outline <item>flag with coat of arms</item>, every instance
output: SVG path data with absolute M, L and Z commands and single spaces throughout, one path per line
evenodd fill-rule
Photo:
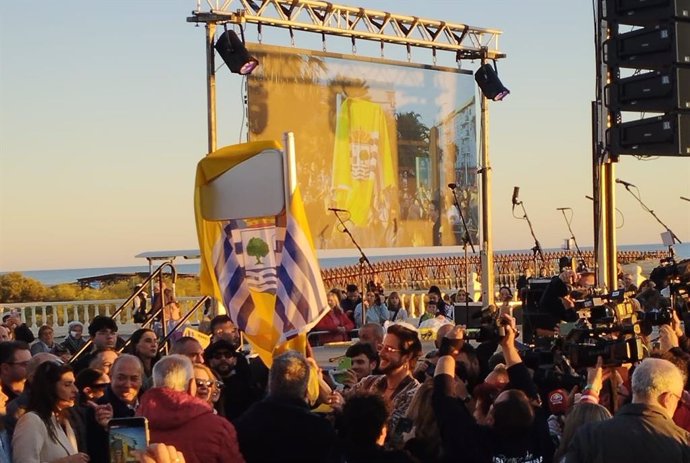
M 207 220 L 202 217 L 201 204 L 205 191 L 202 187 L 241 163 L 266 150 L 283 150 L 279 143 L 263 141 L 230 146 L 215 151 L 200 161 L 197 166 L 195 190 L 195 216 L 201 256 L 200 275 L 201 293 L 215 298 L 223 304 L 232 320 L 243 333 L 266 365 L 270 366 L 274 353 L 289 349 L 305 352 L 306 334 L 329 310 L 318 263 L 315 256 L 312 241 L 299 190 L 295 185 L 287 189 L 286 206 L 280 215 L 275 216 L 238 219 L 229 218 L 221 221 Z M 247 201 L 251 201 L 251 194 L 247 191 Z

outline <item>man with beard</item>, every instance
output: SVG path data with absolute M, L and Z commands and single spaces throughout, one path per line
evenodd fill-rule
M 221 379 L 224 385 L 220 399 L 224 406 L 225 417 L 231 420 L 236 419 L 256 401 L 261 397 L 252 381 L 251 373 L 248 361 L 242 353 L 235 351 L 235 345 L 223 338 L 209 345 L 204 353 L 205 362 Z
M 496 398 L 488 413 L 488 426 L 478 424 L 467 406 L 471 399 L 463 381 L 455 381 L 456 361 L 460 356 L 464 343 L 464 328 L 458 325 L 443 339 L 435 372 L 432 404 L 441 434 L 443 448 L 448 461 L 488 462 L 509 461 L 516 463 L 548 463 L 553 460 L 554 448 L 549 433 L 546 414 L 542 409 L 534 407 L 530 401 L 538 397 L 536 386 L 531 379 L 528 369 L 523 363 L 515 345 L 516 328 L 514 318 L 504 313 L 499 319 L 506 332 L 500 342 L 506 362 L 509 380 L 504 390 Z
M 394 324 L 389 326 L 382 343 L 378 348 L 380 358 L 379 371 L 383 374 L 367 376 L 356 384 L 346 393 L 346 397 L 352 397 L 361 392 L 367 392 L 381 395 L 387 403 L 391 412 L 387 422 L 388 428 L 386 443 L 387 447 L 402 448 L 402 432 L 397 429 L 398 422 L 405 416 L 410 403 L 419 385 L 412 375 L 413 367 L 421 353 L 422 347 L 417 332 L 400 324 Z

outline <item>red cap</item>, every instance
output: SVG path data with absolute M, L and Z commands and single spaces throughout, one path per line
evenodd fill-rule
M 549 393 L 548 398 L 548 404 L 550 412 L 557 415 L 565 414 L 568 410 L 569 406 L 569 399 L 568 392 L 563 389 L 557 389 Z

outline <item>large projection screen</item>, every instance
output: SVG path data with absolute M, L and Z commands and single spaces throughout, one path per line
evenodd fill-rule
M 281 140 L 284 132 L 291 131 L 295 134 L 297 175 L 316 248 L 322 250 L 351 249 L 352 243 L 328 208 L 344 209 L 348 228 L 362 248 L 409 248 L 462 245 L 464 232 L 449 184 L 457 184 L 456 194 L 474 244 L 478 243 L 477 130 L 475 87 L 471 72 L 448 68 L 426 66 L 299 49 L 252 44 L 247 47 L 262 64 L 248 77 L 249 137 L 251 141 L 272 139 Z

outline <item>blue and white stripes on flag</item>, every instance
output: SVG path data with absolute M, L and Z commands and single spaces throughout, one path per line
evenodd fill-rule
M 292 196 L 290 211 L 287 216 L 287 227 L 281 257 L 281 264 L 278 270 L 278 287 L 276 305 L 276 316 L 280 321 L 283 335 L 281 341 L 289 339 L 298 334 L 309 331 L 321 318 L 326 312 L 328 307 L 326 298 L 326 294 L 321 277 L 318 263 L 315 257 L 310 237 L 304 232 L 306 224 L 299 223 L 299 219 L 304 216 L 303 208 L 299 191 L 296 189 Z M 298 207 L 302 210 L 301 214 L 291 210 Z
M 305 335 L 329 309 L 299 190 L 295 188 L 289 196 L 284 212 L 278 216 L 247 219 L 234 219 L 222 221 L 205 220 L 201 213 L 201 202 L 205 191 L 202 187 L 243 161 L 267 149 L 279 147 L 276 142 L 256 142 L 219 149 L 198 163 L 195 191 L 195 211 L 201 256 L 200 280 L 202 294 L 209 295 L 222 302 L 234 323 L 245 333 L 246 337 L 268 366 L 276 348 L 303 346 L 307 343 Z

